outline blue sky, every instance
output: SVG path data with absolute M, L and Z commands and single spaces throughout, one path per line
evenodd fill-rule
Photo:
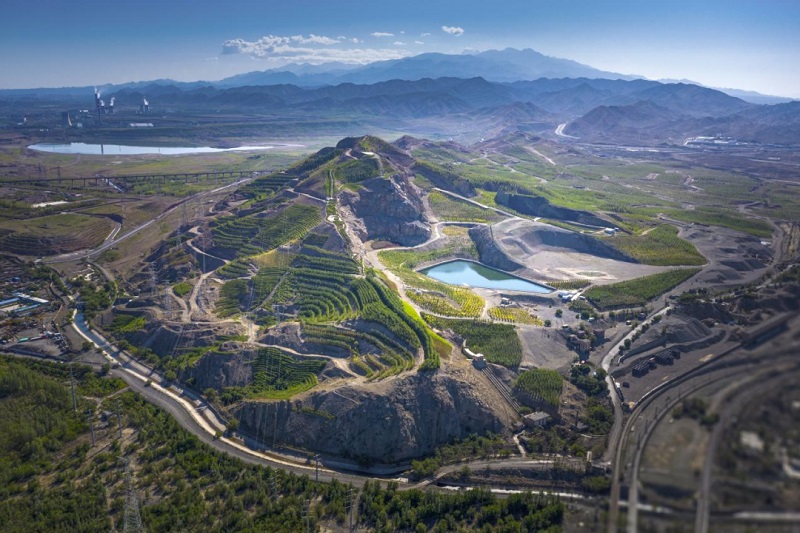
M 385 1 L 235 0 L 3 0 L 3 31 L 0 36 L 0 88 L 85 85 L 168 78 L 184 81 L 219 79 L 236 73 L 273 68 L 292 61 L 317 62 L 336 60 L 355 63 L 432 52 L 456 53 L 509 47 L 532 48 L 544 54 L 576 60 L 600 69 L 653 78 L 690 79 L 712 86 L 755 90 L 766 93 L 800 98 L 800 0 L 639 0 L 617 1 L 589 0 L 424 0 Z

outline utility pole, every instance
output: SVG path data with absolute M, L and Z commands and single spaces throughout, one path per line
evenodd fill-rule
M 77 412 L 77 403 L 75 389 L 75 385 L 73 371 L 73 366 L 70 362 L 70 372 L 71 390 L 73 409 L 76 414 Z
M 96 444 L 95 439 L 95 436 L 93 424 L 93 411 L 89 408 L 86 413 L 87 415 L 87 419 L 90 429 L 91 434 L 92 446 L 93 448 Z

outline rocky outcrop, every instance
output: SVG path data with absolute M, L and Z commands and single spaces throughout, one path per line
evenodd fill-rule
M 305 399 L 281 402 L 246 402 L 237 407 L 240 429 L 251 435 L 262 434 L 273 435 L 277 419 L 277 432 L 283 444 L 305 448 L 329 454 L 386 464 L 402 461 L 432 453 L 441 445 L 474 433 L 501 432 L 508 422 L 490 406 L 495 397 L 488 397 L 466 373 L 462 376 L 422 373 L 409 374 L 386 383 L 340 387 L 335 391 L 320 391 L 309 395 Z
M 469 234 L 476 246 L 479 256 L 480 261 L 484 264 L 502 270 L 512 272 L 524 267 L 514 261 L 498 247 L 494 240 L 489 226 L 477 226 L 469 229 Z
M 598 257 L 633 263 L 639 262 L 602 240 L 590 235 L 570 231 L 544 224 L 528 221 L 509 220 L 496 224 L 493 228 L 494 236 L 500 248 L 507 250 L 519 250 L 523 253 L 532 254 L 544 251 L 575 252 L 593 255 Z
M 497 203 L 511 208 L 521 213 L 532 216 L 579 223 L 593 226 L 606 227 L 613 226 L 610 223 L 588 212 L 560 207 L 554 206 L 545 198 L 537 196 L 531 196 L 515 194 L 510 194 L 501 190 L 496 196 Z
M 253 379 L 253 364 L 257 354 L 253 351 L 239 348 L 241 347 L 223 346 L 221 351 L 212 350 L 202 356 L 195 365 L 188 368 L 181 377 L 185 381 L 193 377 L 196 390 L 204 390 L 208 388 L 213 388 L 221 391 L 228 387 L 245 386 L 251 383 Z
M 422 175 L 437 187 L 468 197 L 476 196 L 477 192 L 471 182 L 455 173 L 448 170 L 442 167 L 426 161 L 418 161 L 410 168 L 414 173 Z
M 431 231 L 423 215 L 423 210 L 419 190 L 407 180 L 399 177 L 391 178 L 375 178 L 362 182 L 362 186 L 357 192 L 345 191 L 341 193 L 341 202 L 351 209 L 354 216 L 360 219 L 352 226 L 362 241 L 373 239 L 385 239 L 406 246 L 413 246 L 425 242 L 430 236 Z

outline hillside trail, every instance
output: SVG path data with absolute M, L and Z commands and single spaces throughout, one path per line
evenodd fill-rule
M 347 374 L 347 380 L 357 380 L 354 382 L 366 382 L 366 378 L 353 373 L 350 369 L 346 358 L 336 357 L 328 355 L 315 353 L 303 353 L 283 345 L 264 343 L 256 341 L 249 343 L 256 347 L 266 348 L 276 348 L 300 358 L 320 358 L 328 360 L 339 370 Z M 354 381 L 347 381 L 351 383 Z
M 532 147 L 525 147 L 526 149 L 535 155 L 543 159 L 547 162 L 552 166 L 557 166 L 557 164 L 554 160 L 538 151 Z M 546 180 L 541 180 L 544 181 Z

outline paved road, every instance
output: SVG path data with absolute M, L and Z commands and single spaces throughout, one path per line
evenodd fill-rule
M 699 490 L 695 524 L 695 533 L 707 533 L 709 526 L 711 499 L 711 481 L 716 452 L 727 421 L 731 420 L 740 412 L 744 405 L 772 390 L 778 390 L 786 386 L 785 382 L 794 383 L 797 378 L 797 361 L 790 361 L 789 365 L 782 367 L 774 365 L 760 373 L 756 372 L 747 372 L 743 379 L 732 388 L 723 392 L 714 403 L 721 403 L 722 407 L 719 411 L 711 409 L 719 414 L 720 420 L 714 427 L 707 446 L 702 476 Z M 794 372 L 790 371 L 793 364 Z
M 212 447 L 249 463 L 287 470 L 297 474 L 314 474 L 315 466 L 295 463 L 278 456 L 254 451 L 234 440 L 216 436 L 226 428 L 224 423 L 203 399 L 192 401 L 186 393 L 182 395 L 163 387 L 159 384 L 163 378 L 156 372 L 129 357 L 87 326 L 81 314 L 76 314 L 73 326 L 85 338 L 93 342 L 102 349 L 109 360 L 118 363 L 119 367 L 111 370 L 111 374 L 122 379 L 136 392 L 152 403 L 164 409 L 172 415 L 181 426 Z M 320 480 L 329 481 L 335 479 L 361 487 L 370 476 L 353 475 L 320 468 L 319 474 Z
M 559 125 L 558 126 L 555 131 L 555 134 L 560 137 L 572 139 L 578 139 L 578 137 L 572 136 L 564 133 L 564 130 L 568 123 L 563 123 Z
M 657 316 L 665 315 L 671 307 L 667 307 L 651 315 L 638 326 L 634 328 L 627 334 L 616 344 L 611 347 L 601 361 L 601 366 L 607 373 L 606 382 L 612 402 L 614 410 L 614 420 L 609 435 L 608 444 L 604 456 L 604 460 L 610 461 L 613 453 L 615 453 L 620 441 L 623 422 L 623 411 L 619 392 L 610 373 L 610 368 L 614 358 L 618 356 L 620 347 L 623 346 L 626 339 L 632 339 L 635 334 L 643 327 L 645 323 L 650 321 Z
M 638 529 L 639 489 L 638 470 L 649 437 L 660 420 L 685 397 L 715 381 L 749 375 L 765 376 L 774 371 L 775 366 L 785 361 L 795 364 L 796 347 L 777 352 L 768 346 L 754 352 L 735 346 L 706 363 L 668 381 L 649 392 L 639 402 L 622 427 L 620 440 L 616 447 L 608 521 L 608 532 L 616 532 L 618 528 L 620 486 L 625 477 L 629 490 L 627 531 L 634 532 Z M 769 360 L 769 365 L 764 365 L 765 358 Z
M 108 241 L 93 249 L 77 251 L 48 258 L 42 260 L 43 263 L 50 264 L 54 264 L 75 261 L 99 254 L 106 250 L 135 235 L 168 215 L 186 203 L 218 193 L 230 187 L 238 186 L 251 180 L 253 178 L 247 178 L 210 191 L 202 192 L 184 199 L 175 204 L 168 210 L 158 215 L 153 219 L 135 228 L 113 240 Z

